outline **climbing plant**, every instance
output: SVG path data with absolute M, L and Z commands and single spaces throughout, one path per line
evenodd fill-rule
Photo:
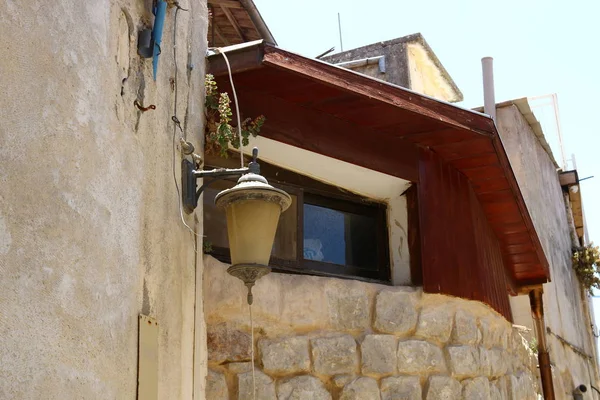
M 207 153 L 221 155 L 219 156 L 227 158 L 227 151 L 230 145 L 237 149 L 240 147 L 240 140 L 237 127 L 231 126 L 232 112 L 230 105 L 231 101 L 227 92 L 219 93 L 217 85 L 212 74 L 206 74 L 205 79 L 206 96 L 205 99 L 205 111 L 207 120 L 205 136 L 206 138 L 206 145 L 205 149 Z M 256 137 L 265 121 L 265 117 L 261 115 L 253 119 L 248 117 L 241 122 L 242 147 L 248 145 L 250 136 Z
M 575 272 L 582 285 L 588 290 L 591 295 L 593 295 L 593 288 L 600 289 L 600 279 L 598 276 L 600 264 L 600 250 L 598 246 L 594 246 L 591 244 L 586 246 L 574 248 L 573 251 L 572 261 Z

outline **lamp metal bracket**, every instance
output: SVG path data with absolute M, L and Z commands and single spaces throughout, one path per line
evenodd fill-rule
M 252 160 L 247 167 L 234 169 L 224 168 L 219 168 L 208 170 L 197 169 L 193 163 L 186 159 L 182 159 L 182 204 L 186 213 L 192 213 L 197 206 L 199 198 L 203 191 L 210 185 L 218 180 L 228 178 L 239 177 L 248 173 L 260 174 L 260 166 L 257 161 L 258 154 L 258 150 L 255 146 L 252 153 Z M 197 178 L 209 178 L 199 188 L 197 188 Z

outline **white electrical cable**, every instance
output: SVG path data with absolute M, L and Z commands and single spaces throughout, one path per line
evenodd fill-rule
M 176 136 L 178 125 L 176 121 L 178 96 L 178 69 L 176 53 L 177 45 L 176 46 L 177 30 L 177 17 L 178 11 L 183 8 L 177 7 L 174 18 L 173 39 L 173 59 L 175 68 L 174 77 L 174 105 L 173 113 L 174 121 L 172 140 L 172 172 L 177 194 L 178 207 L 181 221 L 184 226 L 194 235 L 199 237 L 200 235 L 195 232 L 196 231 L 186 223 L 183 215 L 181 195 L 177 181 L 176 170 Z M 195 249 L 196 255 L 197 253 L 197 249 Z
M 253 399 L 256 400 L 256 391 L 255 372 L 255 368 L 254 366 L 255 362 L 254 357 L 255 359 L 254 350 L 254 330 L 253 323 L 252 306 L 253 305 L 249 304 L 250 326 L 251 324 L 251 362 L 252 372 L 253 394 Z
M 230 82 L 232 89 L 234 99 L 234 103 L 236 110 L 237 123 L 239 139 L 240 157 L 241 168 L 244 168 L 244 163 L 242 147 L 242 137 L 240 117 L 239 107 L 235 87 L 233 81 L 231 69 L 226 53 L 222 51 L 222 48 L 218 48 L 219 53 L 222 54 L 226 63 L 229 75 Z
M 240 157 L 241 168 L 244 168 L 244 160 L 242 148 L 242 138 L 240 116 L 239 107 L 231 69 L 228 58 L 221 48 L 215 49 L 223 56 L 227 66 L 229 77 L 230 82 L 232 89 L 236 111 L 237 123 L 239 139 Z M 254 341 L 254 333 L 252 309 L 252 305 L 249 303 L 249 310 L 251 330 L 251 360 L 252 382 L 252 389 L 253 387 L 252 395 L 254 400 L 256 400 L 256 391 L 255 368 Z

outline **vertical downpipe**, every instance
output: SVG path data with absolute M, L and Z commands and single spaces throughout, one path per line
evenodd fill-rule
M 484 113 L 490 116 L 496 124 L 496 116 L 495 93 L 494 87 L 493 64 L 493 57 L 485 57 L 481 59 L 482 65 L 483 80 L 484 100 Z
M 552 375 L 549 353 L 548 354 L 546 339 L 546 330 L 544 318 L 543 303 L 543 291 L 541 286 L 538 288 L 531 290 L 529 294 L 531 310 L 537 336 L 538 348 L 538 360 L 544 398 L 546 400 L 555 400 L 555 395 L 553 386 Z

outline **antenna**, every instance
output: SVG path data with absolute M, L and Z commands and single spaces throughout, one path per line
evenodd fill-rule
M 563 140 L 562 133 L 560 118 L 559 113 L 557 93 L 538 96 L 528 97 L 528 99 L 533 100 L 545 100 L 550 99 L 551 103 L 539 104 L 534 105 L 533 107 L 540 106 L 545 106 L 550 105 L 553 107 L 553 111 L 555 120 L 555 124 L 557 132 L 559 149 L 561 154 L 562 166 L 563 170 L 568 169 Z M 573 167 L 576 169 L 576 166 Z
M 331 48 L 322 53 L 315 57 L 317 59 L 319 59 L 334 51 L 335 49 L 335 47 L 331 47 Z
M 342 34 L 341 25 L 341 19 L 339 11 L 338 13 L 338 23 L 339 33 L 340 47 L 340 51 L 343 52 Z

